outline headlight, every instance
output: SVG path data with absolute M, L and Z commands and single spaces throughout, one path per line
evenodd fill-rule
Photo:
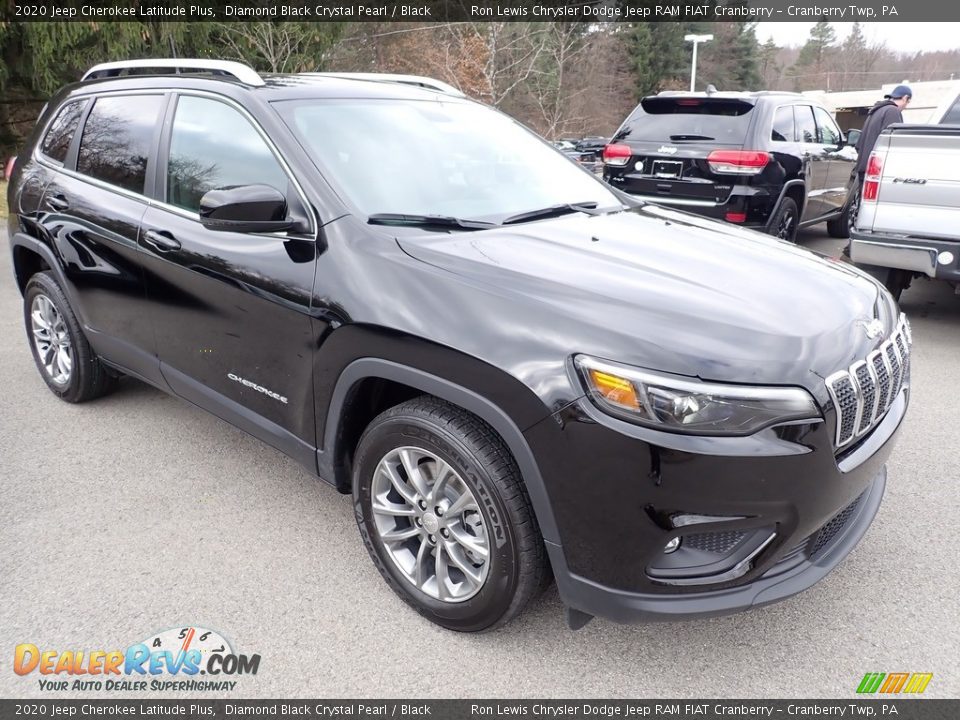
M 808 392 L 800 388 L 724 385 L 666 375 L 582 355 L 577 355 L 575 364 L 593 399 L 602 409 L 636 423 L 667 431 L 706 435 L 748 435 L 774 424 L 792 420 L 817 419 L 820 415 L 814 400 Z

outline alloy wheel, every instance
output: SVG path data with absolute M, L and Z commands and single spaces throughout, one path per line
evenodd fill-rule
M 792 236 L 795 217 L 792 212 L 785 212 L 780 218 L 777 231 L 777 238 L 784 240 L 789 240 Z
M 70 335 L 62 315 L 52 301 L 45 294 L 39 294 L 34 297 L 31 307 L 31 331 L 40 362 L 51 381 L 57 385 L 64 386 L 70 382 L 73 366 L 73 355 Z
M 466 601 L 479 592 L 487 578 L 490 562 L 490 548 L 485 522 L 476 498 L 459 473 L 446 462 L 431 452 L 415 447 L 401 447 L 393 450 L 381 459 L 375 471 L 371 489 L 371 508 L 375 527 L 386 553 L 406 581 L 428 596 L 442 602 L 455 603 Z

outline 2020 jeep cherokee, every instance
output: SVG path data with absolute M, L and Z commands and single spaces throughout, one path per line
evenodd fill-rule
M 434 622 L 463 632 L 490 629 L 510 620 L 554 575 L 572 627 L 597 614 L 621 621 L 726 613 L 776 601 L 810 586 L 840 562 L 865 533 L 885 487 L 885 463 L 908 402 L 910 327 L 885 289 L 857 270 L 752 232 L 630 199 L 582 170 L 506 116 L 455 95 L 383 81 L 301 75 L 260 76 L 242 64 L 180 60 L 137 63 L 209 72 L 119 77 L 130 64 L 100 66 L 53 97 L 21 155 L 10 189 L 10 240 L 31 350 L 48 388 L 68 402 L 90 401 L 127 374 L 188 400 L 266 441 L 353 497 L 360 532 L 382 576 L 405 601 Z

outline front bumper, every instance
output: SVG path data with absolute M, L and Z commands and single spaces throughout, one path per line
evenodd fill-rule
M 932 278 L 947 280 L 956 282 L 960 281 L 960 242 L 955 241 L 895 236 L 853 229 L 850 234 L 850 259 L 857 264 L 914 271 Z M 940 262 L 941 253 L 949 253 L 950 262 Z
M 745 438 L 708 438 L 672 435 L 672 447 L 651 443 L 648 430 L 611 420 L 582 401 L 570 406 L 553 426 L 536 426 L 528 431 L 528 440 L 539 442 L 559 428 L 564 448 L 553 453 L 562 466 L 551 467 L 569 480 L 545 476 L 563 544 L 546 543 L 562 600 L 572 610 L 621 622 L 672 620 L 728 614 L 776 602 L 812 586 L 839 564 L 860 541 L 876 514 L 886 486 L 886 463 L 908 403 L 909 388 L 902 390 L 881 422 L 853 448 L 834 455 L 831 420 Z M 753 545 L 742 542 L 743 554 L 731 558 L 732 568 L 704 565 L 713 574 L 680 583 L 658 576 L 665 546 L 677 534 L 723 537 L 731 531 L 759 538 Z M 700 514 L 702 524 L 677 528 L 667 518 Z M 591 462 L 578 462 L 576 454 L 582 451 Z M 593 473 L 572 477 L 592 464 Z

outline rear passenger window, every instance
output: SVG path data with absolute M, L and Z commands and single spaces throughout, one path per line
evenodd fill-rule
M 101 97 L 97 99 L 87 119 L 82 134 L 76 170 L 89 176 L 137 193 L 143 194 L 147 163 L 163 98 L 159 95 L 137 95 L 133 96 Z
M 266 143 L 251 123 L 237 110 L 222 102 L 196 96 L 180 96 L 178 101 L 170 139 L 170 148 L 167 172 L 167 203 L 195 212 L 199 210 L 201 197 L 209 190 L 241 185 L 266 184 L 283 193 L 287 191 L 288 177 Z
M 51 125 L 41 145 L 41 152 L 46 156 L 61 163 L 65 162 L 69 149 L 79 123 L 86 101 L 70 102 L 62 108 Z
M 817 128 L 813 113 L 811 106 L 799 105 L 795 107 L 795 119 L 798 136 L 799 141 L 805 143 L 817 143 Z
M 960 97 L 958 97 L 941 121 L 941 124 L 960 124 Z
M 779 107 L 775 114 L 771 138 L 773 141 L 786 142 L 795 142 L 795 134 L 793 106 Z

